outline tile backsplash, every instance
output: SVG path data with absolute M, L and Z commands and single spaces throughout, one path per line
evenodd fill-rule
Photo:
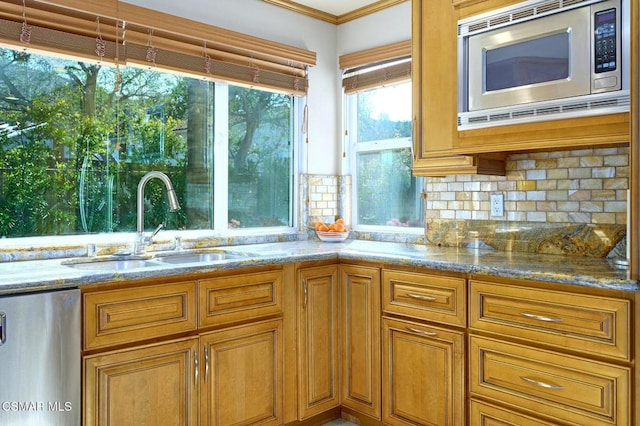
M 427 178 L 425 189 L 427 198 L 426 219 L 523 221 L 522 222 L 612 224 L 626 225 L 626 204 L 629 172 L 628 157 L 628 148 L 606 148 L 520 154 L 511 155 L 507 159 L 507 176 L 474 176 L 464 175 L 441 178 Z M 491 216 L 490 196 L 497 193 L 504 194 L 504 216 Z
M 424 192 L 426 196 L 425 223 L 425 236 L 427 244 L 454 246 L 472 245 L 500 250 L 560 254 L 593 257 L 625 257 L 627 209 L 627 194 L 629 174 L 629 149 L 625 147 L 574 150 L 513 154 L 507 157 L 507 176 L 487 176 L 461 175 L 438 178 L 425 178 Z M 301 181 L 301 229 L 307 228 L 317 221 L 339 215 L 349 220 L 351 200 L 351 176 L 331 176 L 303 175 Z M 491 216 L 491 194 L 501 194 L 504 201 L 503 216 Z M 362 238 L 372 238 L 363 234 Z

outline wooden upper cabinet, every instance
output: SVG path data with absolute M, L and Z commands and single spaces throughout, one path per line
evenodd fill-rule
M 463 155 L 454 152 L 457 128 L 457 53 L 457 39 L 456 34 L 457 16 L 450 0 L 425 1 L 413 0 L 412 5 L 412 58 L 413 112 L 414 116 L 413 129 L 414 153 L 413 174 L 419 176 L 444 176 L 454 174 L 478 174 L 505 175 L 505 157 L 502 153 Z
M 457 23 L 460 19 L 503 7 L 518 2 L 513 0 L 436 0 L 430 1 L 412 0 L 412 71 L 414 126 L 414 156 L 413 171 L 415 175 L 428 176 L 441 176 L 455 174 L 482 174 L 505 175 L 505 154 L 512 152 L 531 150 L 567 149 L 621 144 L 628 144 L 630 139 L 630 113 L 619 113 L 542 122 L 507 125 L 461 131 L 457 130 L 458 96 L 458 56 Z

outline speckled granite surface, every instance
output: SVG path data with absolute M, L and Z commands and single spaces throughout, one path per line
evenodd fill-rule
M 487 246 L 496 250 L 540 254 L 556 254 L 561 255 L 599 258 L 608 256 L 625 237 L 626 233 L 626 226 L 613 224 L 565 223 L 536 223 L 508 221 L 470 220 L 437 220 L 433 219 L 428 221 L 426 229 L 426 235 L 428 244 L 455 247 L 464 247 L 470 244 L 478 246 Z
M 237 245 L 227 248 L 240 256 L 236 258 L 209 263 L 173 265 L 152 260 L 149 267 L 128 269 L 123 271 L 78 269 L 68 262 L 74 259 L 51 259 L 0 263 L 0 294 L 67 288 L 115 280 L 135 279 L 158 276 L 173 276 L 187 273 L 237 269 L 263 265 L 326 259 L 339 259 L 381 262 L 391 265 L 406 265 L 473 274 L 487 274 L 501 277 L 527 279 L 627 291 L 639 291 L 640 287 L 636 281 L 628 279 L 626 271 L 617 268 L 605 259 L 575 257 L 448 247 L 440 247 L 406 243 L 351 240 L 341 243 L 323 243 L 316 240 Z

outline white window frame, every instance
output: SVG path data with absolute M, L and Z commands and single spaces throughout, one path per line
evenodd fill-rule
M 413 151 L 413 142 L 411 137 L 398 138 L 388 139 L 358 143 L 358 93 L 343 94 L 343 105 L 345 105 L 345 113 L 344 124 L 346 128 L 345 135 L 345 143 L 347 151 L 347 160 L 345 165 L 346 170 L 351 172 L 352 180 L 352 195 L 351 199 L 352 209 L 352 227 L 355 231 L 368 232 L 381 232 L 411 234 L 424 234 L 424 227 L 402 227 L 386 225 L 364 225 L 358 223 L 358 195 L 357 172 L 357 157 L 359 153 L 375 152 L 392 149 L 400 149 L 407 148 Z
M 294 95 L 291 116 L 291 128 L 292 146 L 289 188 L 289 193 L 292 198 L 289 206 L 292 226 L 286 226 L 240 228 L 230 229 L 228 226 L 229 222 L 228 211 L 229 184 L 228 173 L 229 135 L 228 126 L 229 112 L 228 108 L 229 102 L 229 84 L 216 81 L 214 93 L 214 111 L 216 123 L 228 123 L 223 126 L 214 126 L 213 145 L 213 176 L 216 193 L 224 193 L 224 197 L 213 197 L 213 231 L 221 234 L 232 235 L 253 235 L 278 233 L 287 234 L 297 233 L 298 207 L 298 173 L 300 161 L 297 148 L 302 145 L 300 125 L 302 115 L 301 98 Z

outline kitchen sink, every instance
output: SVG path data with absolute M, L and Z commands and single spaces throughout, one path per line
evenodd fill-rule
M 230 259 L 246 258 L 248 256 L 241 254 L 222 251 L 214 251 L 216 252 L 195 253 L 173 254 L 169 254 L 156 257 L 155 260 L 165 263 L 174 264 L 203 263 L 212 263 Z
M 116 260 L 111 260 L 93 261 L 85 262 L 69 263 L 66 265 L 78 269 L 100 271 L 100 270 L 121 271 L 155 266 L 159 266 L 158 263 L 150 260 L 138 259 L 120 259 Z

